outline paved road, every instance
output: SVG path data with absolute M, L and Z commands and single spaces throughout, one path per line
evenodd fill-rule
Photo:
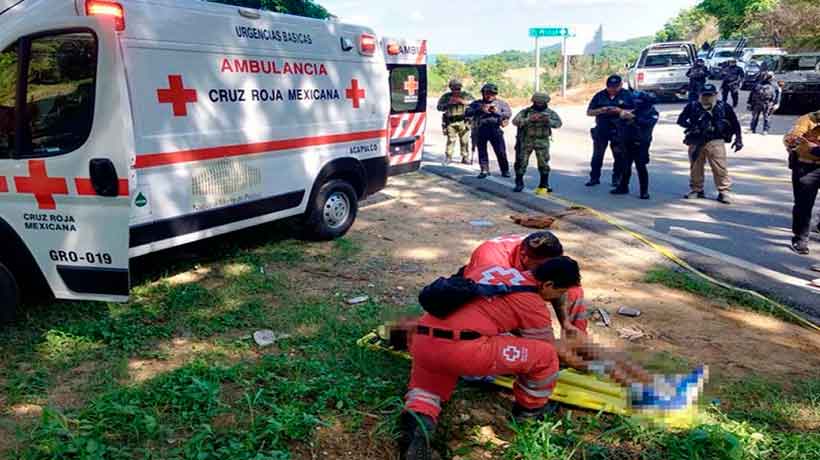
M 585 106 L 554 107 L 564 119 L 564 127 L 556 132 L 552 153 L 552 184 L 556 196 L 606 212 L 622 221 L 642 227 L 681 244 L 692 244 L 736 258 L 735 263 L 747 264 L 767 276 L 808 291 L 807 281 L 820 276 L 809 270 L 810 265 L 820 263 L 820 235 L 814 235 L 811 257 L 802 257 L 790 252 L 792 194 L 789 171 L 781 139 L 797 117 L 793 116 L 775 116 L 770 136 L 753 135 L 747 131 L 751 116 L 745 109 L 745 98 L 748 93 L 743 93 L 739 114 L 745 129 L 745 149 L 737 153 L 730 153 L 729 167 L 734 183 L 733 192 L 734 203 L 728 206 L 715 201 L 716 191 L 707 165 L 707 200 L 683 200 L 682 195 L 688 191 L 688 157 L 682 142 L 682 129 L 674 124 L 683 104 L 663 104 L 658 107 L 662 118 L 656 129 L 650 167 L 650 192 L 653 199 L 646 201 L 637 198 L 637 178 L 633 175 L 632 194 L 627 196 L 613 196 L 607 183 L 590 189 L 583 185 L 587 181 L 592 145 L 588 134 L 594 120 L 585 116 Z M 430 110 L 425 158 L 432 161 L 441 161 L 445 142 L 437 123 L 440 118 L 434 107 Z M 537 184 L 535 158 L 531 158 L 527 184 L 529 191 Z M 513 162 L 514 128 L 506 129 L 510 161 Z M 603 178 L 608 181 L 612 160 L 608 153 Z M 818 298 L 816 316 L 820 317 L 820 295 Z M 497 165 L 492 164 L 494 175 L 499 178 Z

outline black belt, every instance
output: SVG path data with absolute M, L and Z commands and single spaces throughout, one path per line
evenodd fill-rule
M 456 335 L 454 331 L 446 329 L 432 328 L 426 326 L 418 325 L 416 331 L 419 334 L 428 336 L 432 335 L 432 337 L 453 340 L 455 340 Z M 458 340 L 475 340 L 483 337 L 480 333 L 473 331 L 461 331 L 458 335 Z
M 465 120 L 465 117 L 463 116 L 448 116 L 447 118 L 447 122 L 450 123 L 460 122 Z

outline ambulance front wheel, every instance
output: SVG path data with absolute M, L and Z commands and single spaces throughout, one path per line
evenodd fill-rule
M 0 263 L 0 324 L 10 323 L 15 317 L 19 302 L 19 289 L 15 278 L 11 272 L 6 266 Z
M 306 229 L 311 239 L 323 241 L 331 240 L 345 235 L 355 220 L 358 209 L 358 197 L 354 188 L 349 182 L 339 179 L 332 179 L 322 185 L 313 201 L 309 207 L 306 223 Z

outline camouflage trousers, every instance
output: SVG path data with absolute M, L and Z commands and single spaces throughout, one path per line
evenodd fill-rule
M 535 150 L 539 172 L 543 174 L 549 173 L 551 169 L 549 165 L 550 157 L 550 148 L 549 144 L 545 144 L 525 143 L 516 153 L 516 158 L 514 168 L 516 175 L 525 175 L 528 169 L 530 157 L 533 151 Z
M 460 152 L 463 160 L 469 160 L 470 156 L 470 127 L 466 121 L 449 123 L 446 128 L 446 156 L 448 159 L 452 159 L 456 143 L 460 143 Z

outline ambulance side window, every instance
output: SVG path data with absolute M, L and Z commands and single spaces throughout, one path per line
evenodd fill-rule
M 398 113 L 421 112 L 426 111 L 426 66 L 402 65 L 389 66 L 390 74 L 391 106 L 391 112 L 394 114 Z
M 28 47 L 26 103 L 24 123 L 24 140 L 19 157 L 38 157 L 58 155 L 68 153 L 82 146 L 90 134 L 93 116 L 97 66 L 97 44 L 95 36 L 91 32 L 58 33 L 57 34 L 32 38 Z
M 18 51 L 19 43 L 16 43 L 0 52 L 0 159 L 9 158 L 12 156 L 15 145 L 15 117 L 17 84 L 18 64 Z

